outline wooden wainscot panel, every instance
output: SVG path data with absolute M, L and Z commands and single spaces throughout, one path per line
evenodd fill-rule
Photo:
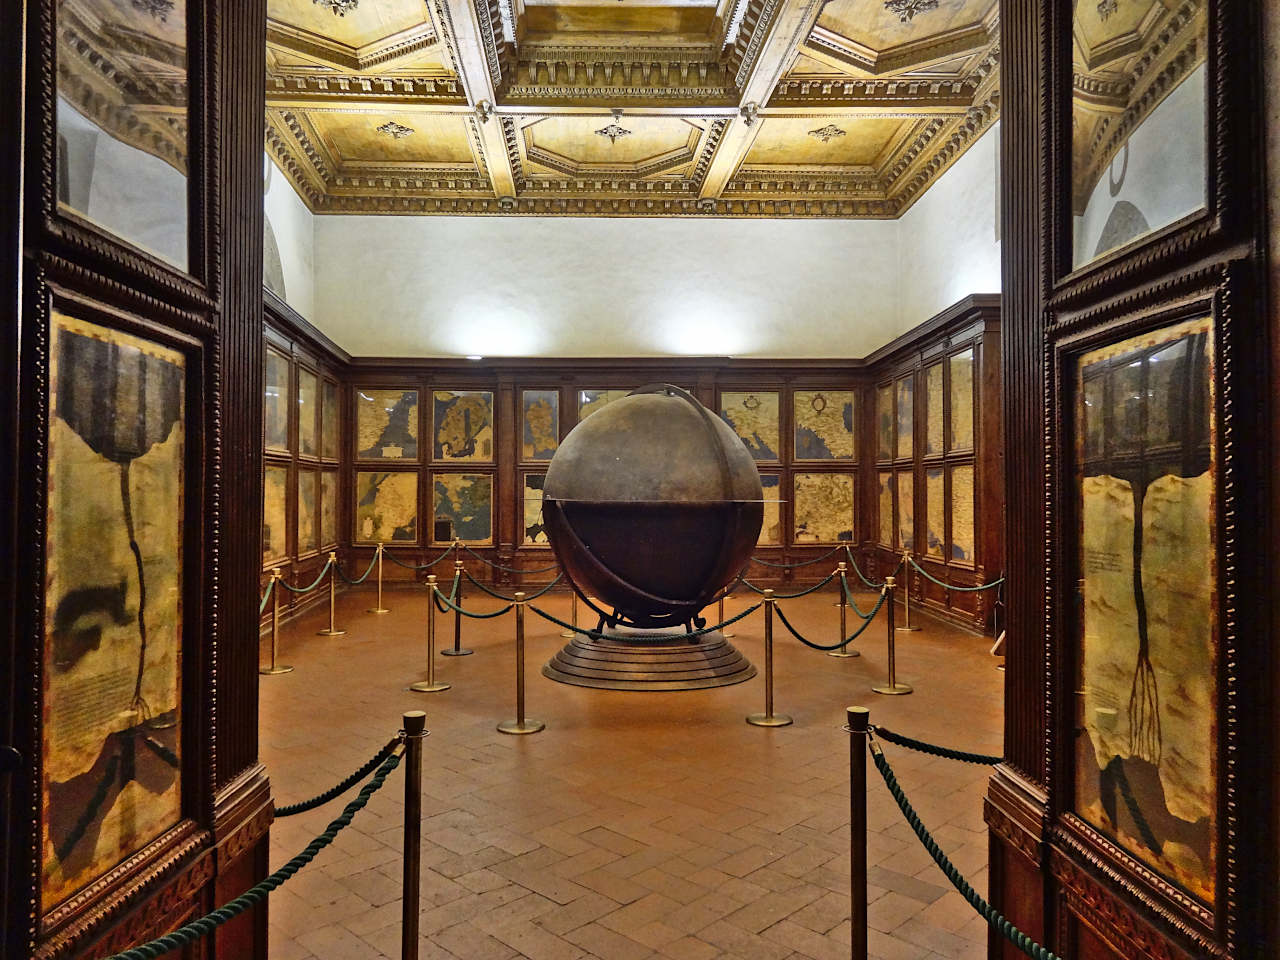
M 214 873 L 213 857 L 205 853 L 173 882 L 164 887 L 148 900 L 128 914 L 104 937 L 79 956 L 84 960 L 96 960 L 113 955 L 135 945 L 149 941 L 174 930 L 205 912 L 206 892 Z M 198 943 L 195 948 L 197 955 L 203 955 L 203 948 Z

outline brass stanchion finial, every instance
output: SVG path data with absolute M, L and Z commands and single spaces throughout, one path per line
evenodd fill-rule
M 901 695 L 913 693 L 912 685 L 896 682 L 895 636 L 895 618 L 894 595 L 896 587 L 895 578 L 891 576 L 886 576 L 883 590 L 885 594 L 885 605 L 887 614 L 888 683 L 872 686 L 873 692 L 888 695 Z
M 748 724 L 765 727 L 779 727 L 793 724 L 792 718 L 784 714 L 775 714 L 773 708 L 773 609 L 776 602 L 773 589 L 764 589 L 765 624 L 764 634 L 765 680 L 765 712 L 761 714 L 752 714 L 745 719 Z
M 278 652 L 280 609 L 280 582 L 282 578 L 279 567 L 271 569 L 270 580 L 272 591 L 271 652 L 271 662 L 269 667 L 259 669 L 260 674 L 269 675 L 277 675 L 292 672 L 294 667 L 286 665 L 279 665 L 278 660 Z
M 517 735 L 533 734 L 545 729 L 545 722 L 526 718 L 525 713 L 525 615 L 526 593 L 518 590 L 514 595 L 514 602 L 516 618 L 516 697 L 517 715 L 515 720 L 502 722 L 497 727 L 498 731 L 508 734 Z
M 402 879 L 402 947 L 401 960 L 417 960 L 419 947 L 419 916 L 420 902 L 422 764 L 423 740 L 428 734 L 425 728 L 426 714 L 422 711 L 407 711 L 402 716 L 403 731 L 405 744 L 405 784 L 403 870 Z
M 451 657 L 470 655 L 474 651 L 460 647 L 462 614 L 455 609 L 454 614 L 454 643 L 452 648 L 447 648 L 441 651 L 442 655 Z M 454 573 L 457 586 L 454 601 L 457 607 L 461 608 L 463 600 L 463 570 L 464 566 L 460 554 L 455 554 Z M 455 539 L 455 544 L 460 544 L 459 540 Z
M 845 728 L 850 734 L 851 909 L 851 960 L 868 960 L 867 914 L 867 819 L 866 754 L 869 731 L 869 709 L 861 706 L 848 706 L 846 714 L 847 721 Z
M 911 584 L 910 573 L 911 559 L 912 555 L 910 549 L 904 549 L 903 554 L 904 594 L 905 624 L 895 627 L 898 632 L 918 632 L 921 628 L 911 623 L 910 589 Z
M 329 577 L 329 627 L 318 631 L 316 635 L 327 636 L 336 636 L 345 635 L 347 631 L 336 628 L 335 622 L 337 557 L 336 552 L 330 551 L 328 555 Z
M 384 547 L 383 543 L 379 541 L 376 548 L 377 578 L 377 602 L 375 608 L 370 608 L 368 612 L 374 614 L 386 614 L 390 612 L 383 604 L 383 559 Z
M 848 636 L 847 629 L 847 612 L 848 602 L 846 594 L 845 576 L 847 571 L 847 565 L 845 561 L 840 561 L 837 565 L 836 575 L 839 585 L 839 637 L 843 640 Z M 847 640 L 836 650 L 828 651 L 828 656 L 839 658 L 851 658 L 860 656 L 859 650 L 849 650 Z
M 437 589 L 437 579 L 435 575 L 428 575 L 427 584 L 429 594 L 427 616 L 427 680 L 412 683 L 408 689 L 415 692 L 440 692 L 450 689 L 451 685 L 446 682 L 436 680 L 434 659 L 435 653 L 435 609 Z

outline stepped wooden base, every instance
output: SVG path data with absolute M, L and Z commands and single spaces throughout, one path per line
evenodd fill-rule
M 578 634 L 541 669 L 544 676 L 562 683 L 602 689 L 668 691 L 704 689 L 736 684 L 756 676 L 756 668 L 717 631 L 703 635 L 690 642 L 683 631 L 625 628 L 606 631 L 606 638 L 596 641 Z

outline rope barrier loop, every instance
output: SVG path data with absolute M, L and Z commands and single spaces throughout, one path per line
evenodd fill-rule
M 844 548 L 849 562 L 857 575 L 865 585 L 872 589 L 879 590 L 885 586 L 884 582 L 877 583 L 870 580 L 864 575 L 857 564 L 849 547 L 845 546 Z M 896 577 L 901 570 L 905 563 L 905 554 L 899 561 L 898 566 L 887 576 Z
M 495 591 L 478 581 L 467 572 L 466 577 L 471 583 L 487 594 L 497 599 L 509 602 L 515 602 L 515 598 L 504 595 Z M 558 584 L 563 579 L 564 575 L 562 571 L 554 580 L 537 591 L 524 597 L 525 602 L 539 597 L 546 593 Z
M 332 564 L 332 561 L 327 561 L 313 582 L 308 587 L 293 587 L 281 578 L 280 582 L 281 586 L 293 593 L 298 594 L 306 594 L 317 588 Z
M 403 568 L 418 571 L 424 570 L 432 568 L 449 556 L 455 548 L 451 545 L 448 549 L 435 559 L 423 564 L 410 564 L 403 561 L 396 557 L 394 553 L 386 552 L 386 557 L 394 563 Z
M 839 544 L 836 547 L 819 557 L 810 560 L 792 564 L 772 562 L 752 556 L 751 561 L 769 567 L 781 569 L 794 569 L 819 563 L 833 555 L 841 549 L 848 549 Z
M 505 566 L 489 560 L 481 555 L 465 544 L 459 544 L 464 550 L 476 559 L 492 568 L 511 573 L 527 573 L 529 574 L 549 572 L 558 568 L 558 564 L 554 564 L 540 568 L 533 568 L 525 569 Z
M 273 591 L 275 582 L 275 577 L 269 579 L 267 587 L 261 599 L 259 611 L 259 617 L 263 614 Z
M 909 558 L 912 566 L 921 574 L 937 585 L 949 590 L 964 592 L 976 592 L 988 590 L 1000 586 L 1005 580 L 1004 576 L 986 584 L 971 586 L 952 585 L 938 579 L 926 571 L 913 557 Z
M 835 578 L 837 574 L 834 572 L 821 581 L 809 588 L 795 593 L 787 594 L 774 594 L 774 600 L 791 599 L 805 596 L 825 586 Z M 762 595 L 764 594 L 764 590 L 753 585 L 743 577 L 739 577 L 737 582 L 740 582 L 756 593 Z
M 344 573 L 340 565 L 335 564 L 335 568 L 341 578 L 348 584 L 353 586 L 361 584 L 367 579 L 374 568 L 380 551 L 375 551 L 374 556 L 364 574 L 358 578 L 353 580 Z
M 302 813 L 320 806 L 339 796 L 368 777 L 403 741 L 403 734 L 398 734 L 393 737 L 359 768 L 334 786 L 307 800 L 292 804 L 288 804 L 276 807 L 275 812 L 276 818 L 286 817 Z
M 437 598 L 443 601 L 447 608 L 464 616 L 476 619 L 486 619 L 495 618 L 503 615 L 515 607 L 515 603 L 511 602 L 499 610 L 487 613 L 476 613 L 468 611 L 454 603 L 452 597 L 456 595 L 456 586 L 460 581 L 460 577 L 455 577 L 455 589 L 450 596 L 446 596 L 436 587 L 434 591 Z
M 877 735 L 890 742 L 920 752 L 948 759 L 975 764 L 993 766 L 1003 762 L 1003 757 L 958 750 L 933 744 L 903 735 L 878 725 L 873 725 L 872 728 Z
M 599 631 L 581 628 L 575 625 L 562 620 L 530 603 L 529 608 L 546 620 L 566 629 L 595 640 L 609 639 L 609 635 Z M 723 628 L 742 619 L 763 606 L 763 601 L 755 604 L 740 613 L 717 624 L 680 634 L 680 636 L 689 638 L 701 636 Z
M 782 622 L 793 636 L 803 644 L 813 649 L 821 651 L 831 651 L 846 645 L 856 639 L 867 629 L 885 601 L 888 591 L 882 591 L 878 602 L 859 628 L 846 639 L 831 645 L 824 645 L 811 642 L 801 635 L 792 625 L 783 612 L 780 606 L 775 605 L 775 611 Z

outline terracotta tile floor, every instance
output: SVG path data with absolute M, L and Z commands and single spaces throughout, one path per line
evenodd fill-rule
M 548 724 L 537 736 L 504 737 L 494 725 L 514 715 L 513 618 L 464 622 L 464 640 L 474 656 L 438 659 L 438 676 L 454 685 L 447 693 L 414 694 L 404 688 L 424 676 L 426 594 L 417 588 L 387 589 L 388 616 L 368 615 L 373 592 L 362 587 L 339 597 L 339 639 L 314 636 L 327 614 L 320 609 L 283 628 L 282 659 L 297 670 L 261 681 L 261 750 L 279 804 L 310 797 L 352 771 L 398 728 L 403 710 L 426 709 L 430 734 L 425 751 L 420 947 L 422 958 L 658 960 L 822 960 L 848 957 L 848 735 L 841 730 L 846 704 L 868 704 L 875 722 L 936 742 L 999 754 L 1003 676 L 987 652 L 990 641 L 922 617 L 922 632 L 898 635 L 898 675 L 917 687 L 910 697 L 879 697 L 868 689 L 886 675 L 883 620 L 868 630 L 857 659 L 830 659 L 776 633 L 776 709 L 796 718 L 791 727 L 764 730 L 744 724 L 744 715 L 762 709 L 762 678 L 714 691 L 634 693 L 580 689 L 545 680 L 539 668 L 563 642 L 556 627 L 529 615 L 528 714 Z M 271 960 L 353 960 L 399 956 L 403 777 L 398 770 L 332 846 L 270 898 Z M 932 864 L 869 764 L 870 953 L 884 960 L 975 960 L 985 956 L 986 928 Z M 986 890 L 987 839 L 980 808 L 988 770 L 887 747 L 887 753 L 919 814 L 978 890 Z M 272 867 L 298 852 L 342 807 L 337 800 L 318 810 L 277 821 L 271 832 Z M 785 602 L 796 628 L 823 643 L 835 638 L 838 622 L 830 593 Z M 737 623 L 736 645 L 762 666 L 762 615 Z M 567 618 L 568 599 L 545 597 L 546 609 Z M 440 639 L 451 641 L 452 622 L 438 617 Z M 496 609 L 496 600 L 471 598 L 473 609 Z

